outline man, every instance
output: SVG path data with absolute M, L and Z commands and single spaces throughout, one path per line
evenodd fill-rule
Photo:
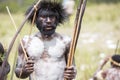
M 39 32 L 34 35 L 30 36 L 25 36 L 22 40 L 23 45 L 24 49 L 23 49 L 20 44 L 18 51 L 19 52 L 18 57 L 16 68 L 15 72 L 17 77 L 21 78 L 25 78 L 30 77 L 30 80 L 64 80 L 64 78 L 67 78 L 69 80 L 70 80 L 74 79 L 76 75 L 76 71 L 74 63 L 74 61 L 73 60 L 73 65 L 69 67 L 66 67 L 68 54 L 69 52 L 70 45 L 71 39 L 67 36 L 61 35 L 55 32 L 56 29 L 58 25 L 63 23 L 67 17 L 65 11 L 60 3 L 54 2 L 41 1 L 36 10 L 36 17 L 34 23 L 39 31 Z M 34 14 L 34 11 L 33 13 L 29 18 L 28 20 L 32 22 Z M 29 59 L 27 60 L 24 59 L 25 55 L 25 50 Z M 31 8 L 27 10 L 26 14 L 28 14 L 30 11 L 32 7 Z
M 7 75 L 10 71 L 10 66 L 8 62 L 7 62 L 5 66 L 4 71 L 2 73 L 2 78 L 1 76 L 0 80 L 6 80 L 7 76 Z M 4 55 L 5 52 L 2 44 L 0 42 L 0 74 L 1 72 L 2 64 L 4 59 L 5 53 Z
M 104 70 L 99 70 L 94 77 L 94 79 L 92 80 L 120 80 L 120 55 L 116 54 L 110 57 L 108 57 L 104 60 L 103 64 L 104 64 L 109 61 L 111 62 L 111 67 L 106 70 L 102 71 Z

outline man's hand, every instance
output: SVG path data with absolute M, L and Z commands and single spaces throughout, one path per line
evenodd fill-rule
M 32 58 L 28 57 L 28 59 L 22 70 L 23 72 L 23 73 L 27 74 L 31 74 L 34 70 L 34 62 Z
M 74 66 L 69 66 L 71 67 L 66 67 L 64 73 L 64 78 L 65 78 L 69 80 L 71 80 L 75 78 L 76 74 L 76 70 Z

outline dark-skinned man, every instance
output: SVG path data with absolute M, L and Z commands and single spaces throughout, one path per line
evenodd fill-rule
M 67 14 L 66 14 L 65 10 L 61 4 L 61 3 L 54 2 L 50 1 L 41 1 L 36 10 L 36 15 L 34 23 L 39 31 L 36 34 L 28 36 L 29 35 L 24 36 L 24 37 L 22 40 L 23 46 L 27 54 L 28 58 L 28 60 L 25 60 L 24 57 L 24 51 L 20 44 L 18 51 L 19 52 L 18 57 L 16 68 L 15 72 L 17 77 L 21 78 L 25 78 L 29 77 L 30 79 L 31 80 L 64 80 L 64 78 L 67 78 L 68 80 L 72 80 L 75 78 L 76 74 L 76 70 L 74 61 L 73 60 L 73 65 L 69 67 L 66 67 L 69 51 L 71 39 L 70 37 L 63 35 L 60 34 L 56 32 L 56 29 L 58 25 L 63 24 L 67 18 Z M 32 22 L 34 14 L 34 11 L 30 17 L 29 17 L 28 21 Z M 34 5 L 28 9 L 26 13 L 26 16 L 34 6 Z

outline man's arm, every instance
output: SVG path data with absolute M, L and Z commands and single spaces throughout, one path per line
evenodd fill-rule
M 105 79 L 107 72 L 107 70 L 105 71 L 102 70 L 105 65 L 109 60 L 109 58 L 112 56 L 108 55 L 110 56 L 105 57 L 105 59 L 103 59 L 101 63 L 98 67 L 98 68 L 91 79 L 95 80 L 100 79 Z
M 77 72 L 75 64 L 75 60 L 73 58 L 73 62 L 72 66 L 68 67 L 65 68 L 64 74 L 64 78 L 66 78 L 70 80 L 74 79 L 76 76 Z M 67 45 L 67 48 L 65 52 L 65 57 L 66 63 L 67 65 L 68 55 L 69 55 L 70 43 Z
M 20 45 L 18 49 L 18 56 L 16 65 L 16 69 L 15 72 L 17 77 L 20 78 L 27 78 L 34 70 L 33 65 L 34 67 L 34 63 L 32 59 L 28 57 L 28 60 L 25 60 L 24 53 L 22 48 L 21 45 Z

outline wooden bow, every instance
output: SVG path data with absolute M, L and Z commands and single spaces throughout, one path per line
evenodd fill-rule
M 79 3 L 79 7 L 78 5 L 77 12 L 75 22 L 75 27 L 73 35 L 72 40 L 70 47 L 69 55 L 68 56 L 67 67 L 70 67 L 72 64 L 74 56 L 77 43 L 78 39 L 80 33 L 82 20 L 84 13 L 86 5 L 87 0 L 80 0 Z M 66 79 L 65 78 L 65 80 L 66 80 Z
M 75 23 L 75 27 L 73 35 L 72 40 L 70 47 L 70 49 L 67 62 L 67 67 L 70 67 L 72 64 L 74 56 L 77 43 L 78 39 L 80 33 L 82 20 L 84 13 L 87 1 L 88 0 L 80 0 L 79 3 L 79 7 L 78 5 L 76 16 Z M 66 77 L 65 80 L 67 80 Z
M 83 0 L 85 1 L 82 0 L 80 1 L 78 2 L 80 2 L 78 7 L 75 21 L 75 26 L 74 33 L 72 39 L 71 45 L 70 46 L 70 50 L 69 54 L 68 59 L 67 67 L 71 66 L 72 64 L 73 59 L 76 47 L 78 39 L 80 33 L 82 20 L 84 13 L 86 5 L 87 0 Z
M 8 59 L 10 53 L 15 41 L 16 40 L 18 35 L 22 29 L 24 25 L 28 19 L 29 17 L 35 9 L 36 6 L 37 7 L 41 0 L 39 0 L 35 5 L 35 7 L 33 7 L 29 13 L 25 18 L 20 26 L 14 36 L 11 42 L 10 43 L 8 50 L 7 50 L 5 58 L 3 62 L 0 74 L 0 79 L 1 80 L 1 78 L 4 76 L 2 76 L 4 69 L 6 63 Z

